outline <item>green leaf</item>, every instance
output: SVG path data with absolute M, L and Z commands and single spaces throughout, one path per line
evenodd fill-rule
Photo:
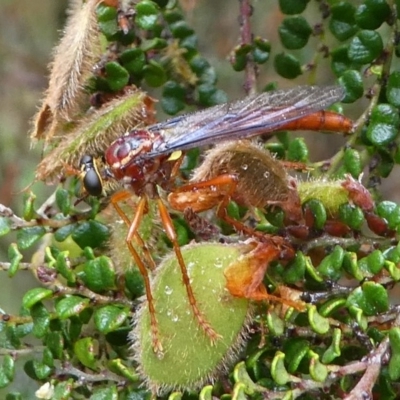
M 186 37 L 194 34 L 194 30 L 188 25 L 186 21 L 182 20 L 180 20 L 170 24 L 170 28 L 173 35 L 176 38 L 182 39 Z
M 319 359 L 319 355 L 314 352 L 310 350 L 309 353 L 310 359 L 310 363 L 309 367 L 310 375 L 314 381 L 319 382 L 324 382 L 326 379 L 328 375 L 328 370 L 326 366 L 321 363 Z
M 178 83 L 174 81 L 169 81 L 164 85 L 163 92 L 161 100 L 161 104 L 163 109 L 166 113 L 170 115 L 174 115 L 181 111 L 185 108 L 185 90 L 183 86 Z
M 57 383 L 55 386 L 53 395 L 52 400 L 63 400 L 71 398 L 71 394 L 73 387 L 73 383 L 69 380 L 66 381 Z
M 347 301 L 343 298 L 336 298 L 326 301 L 319 309 L 319 314 L 324 317 L 327 317 L 333 314 L 338 310 L 344 307 L 346 302 Z
M 287 367 L 289 373 L 293 374 L 298 368 L 300 364 L 303 359 L 307 354 L 309 349 L 309 344 L 306 340 L 298 338 L 294 338 L 288 340 L 284 343 L 283 350 L 285 354 L 285 363 Z
M 385 146 L 391 142 L 395 139 L 398 133 L 397 128 L 391 125 L 385 124 L 381 124 L 377 123 L 379 124 L 374 124 L 369 126 L 367 132 L 367 137 L 373 145 L 380 147 Z
M 0 368 L 0 389 L 3 388 L 7 387 L 11 382 L 11 381 L 5 372 L 3 368 Z
M 225 93 L 221 90 L 217 89 L 214 85 L 208 84 L 202 84 L 197 87 L 199 95 L 199 101 L 202 105 L 207 106 L 209 107 L 214 105 L 223 103 L 227 101 L 227 97 Z
M 8 249 L 8 258 L 10 261 L 10 266 L 8 271 L 8 275 L 9 277 L 13 277 L 15 275 L 19 268 L 20 263 L 23 258 L 23 256 L 20 252 L 16 243 L 11 243 Z
M 56 241 L 61 242 L 62 242 L 68 238 L 72 233 L 79 225 L 77 223 L 75 224 L 69 224 L 60 228 L 54 233 L 54 237 Z
M 313 330 L 319 334 L 325 334 L 328 332 L 330 327 L 328 319 L 324 317 L 319 314 L 315 305 L 313 305 L 308 307 L 308 318 L 310 325 Z
M 168 42 L 164 39 L 156 37 L 156 38 L 145 40 L 141 43 L 141 50 L 146 53 L 152 50 L 158 50 L 166 48 L 168 46 Z
M 51 297 L 53 293 L 52 290 L 43 288 L 34 288 L 25 293 L 22 300 L 22 306 L 27 309 L 29 309 L 35 305 L 37 303 L 42 301 L 43 300 Z
M 284 322 L 274 311 L 268 310 L 267 315 L 267 322 L 269 330 L 272 335 L 277 336 L 283 335 L 285 330 L 285 326 Z
M 129 310 L 125 308 L 125 309 L 111 305 L 110 305 L 99 308 L 95 311 L 94 316 L 94 322 L 98 330 L 103 333 L 106 334 L 117 329 L 119 327 L 127 320 L 129 314 Z
M 327 218 L 327 213 L 325 208 L 322 202 L 316 199 L 311 199 L 304 203 L 303 206 L 304 210 L 309 210 L 314 218 L 313 225 L 316 229 L 322 229 L 324 226 L 326 222 Z
M 59 273 L 69 282 L 73 283 L 76 281 L 76 277 L 74 272 L 71 268 L 70 261 L 68 257 L 70 252 L 66 251 L 61 251 L 57 256 L 55 267 L 58 273 Z
M 112 40 L 114 36 L 118 33 L 119 29 L 117 18 L 117 11 L 115 7 L 106 6 L 104 3 L 100 3 L 96 10 L 99 28 L 100 30 L 105 36 L 108 40 Z
M 284 14 L 291 15 L 298 14 L 302 13 L 305 9 L 309 1 L 310 0 L 279 0 L 279 5 L 282 13 Z
M 392 106 L 399 108 L 400 106 L 400 73 L 399 71 L 395 71 L 390 74 L 387 84 L 386 91 L 386 95 L 387 99 Z
M 52 368 L 41 362 L 37 360 L 30 360 L 24 364 L 24 370 L 29 377 L 36 380 L 42 380 L 48 378 L 48 377 L 52 372 Z
M 356 33 L 358 29 L 356 25 L 354 16 L 355 12 L 355 8 L 350 2 L 340 1 L 339 3 L 335 4 L 331 7 L 331 18 L 329 24 L 329 28 L 334 36 L 340 41 L 346 40 L 353 36 Z
M 378 28 L 390 17 L 391 11 L 389 6 L 385 0 L 366 0 L 361 4 L 359 5 L 355 14 L 355 19 L 358 26 L 363 29 L 369 29 L 374 30 Z
M 96 362 L 96 354 L 98 346 L 98 341 L 90 337 L 86 337 L 76 341 L 74 344 L 74 353 L 77 357 L 80 362 L 85 366 L 91 369 L 95 370 L 97 369 Z
M 376 249 L 366 257 L 363 260 L 365 259 L 367 263 L 368 267 L 372 274 L 378 274 L 382 269 L 384 265 L 385 259 L 381 251 L 377 249 Z
M 271 49 L 271 45 L 269 41 L 267 39 L 259 38 L 261 37 L 257 37 L 253 39 L 254 47 L 252 54 L 253 55 L 253 59 L 256 63 L 261 64 L 265 63 L 269 58 Z
M 234 47 L 231 58 L 231 63 L 235 71 L 243 71 L 245 68 L 247 64 L 248 58 L 248 54 L 252 51 L 253 47 L 249 44 L 240 44 Z
M 140 48 L 134 48 L 126 50 L 121 54 L 120 59 L 122 65 L 130 74 L 134 75 L 141 75 L 144 67 L 146 63 L 146 59 L 145 52 Z
M 32 306 L 30 310 L 34 325 L 32 333 L 38 338 L 42 338 L 46 334 L 50 324 L 50 315 L 45 306 L 41 303 L 37 303 Z
M 37 242 L 43 237 L 46 232 L 46 228 L 39 226 L 33 226 L 35 227 L 30 227 L 24 228 L 18 231 L 17 234 L 17 240 L 18 248 L 22 250 L 26 250 L 27 249 Z
M 71 207 L 71 199 L 68 190 L 61 188 L 59 188 L 56 192 L 56 203 L 58 208 L 60 209 L 64 216 L 66 216 L 69 214 Z
M 118 358 L 109 361 L 108 364 L 109 370 L 117 374 L 126 378 L 132 382 L 138 382 L 139 378 L 138 373 L 129 365 L 125 365 L 127 364 L 123 362 L 124 360 Z
M 5 235 L 9 233 L 11 229 L 10 227 L 10 223 L 8 218 L 0 217 L 0 237 Z
M 35 195 L 31 192 L 29 192 L 23 195 L 23 217 L 26 221 L 30 221 L 34 217 L 36 212 L 35 213 L 34 203 L 36 199 L 36 195 Z
M 382 201 L 377 205 L 377 209 L 376 210 L 378 215 L 383 218 L 388 222 L 388 227 L 391 229 L 396 229 L 400 224 L 400 206 L 393 202 L 389 201 Z
M 340 77 L 348 71 L 353 70 L 358 73 L 358 70 L 361 68 L 362 64 L 356 63 L 349 59 L 348 54 L 348 44 L 342 45 L 332 50 L 330 54 L 331 58 L 331 68 L 337 77 Z M 362 79 L 360 84 L 363 84 Z M 345 86 L 347 85 L 342 85 Z M 360 77 L 361 78 L 361 74 Z
M 48 332 L 45 339 L 45 344 L 47 348 L 51 351 L 54 358 L 58 359 L 62 359 L 64 347 L 64 338 L 61 332 L 59 331 L 54 331 L 52 332 Z
M 193 71 L 199 78 L 199 84 L 206 84 L 213 85 L 216 83 L 217 79 L 216 71 L 209 63 L 206 59 L 202 57 L 196 56 L 190 61 L 190 65 Z
M 391 349 L 391 358 L 389 362 L 389 376 L 393 381 L 397 381 L 400 377 L 400 327 L 395 327 L 389 330 L 389 337 Z
M 56 305 L 56 311 L 60 319 L 66 319 L 77 315 L 83 311 L 89 305 L 90 301 L 89 299 L 76 296 L 69 296 L 60 300 Z
M 358 266 L 357 259 L 357 254 L 353 252 L 346 252 L 344 258 L 343 263 L 343 267 L 346 272 L 350 274 L 356 279 L 360 281 L 365 278 L 363 274 Z
M 397 111 L 392 105 L 382 103 L 375 106 L 371 114 L 371 122 L 367 129 L 366 136 L 371 143 L 378 147 L 383 147 L 390 143 L 398 136 L 398 130 L 400 119 Z
M 278 29 L 279 35 L 283 46 L 290 50 L 303 48 L 307 43 L 312 32 L 311 28 L 307 21 L 301 16 L 296 16 L 294 17 L 288 17 L 284 19 Z
M 397 109 L 389 104 L 381 103 L 374 107 L 371 113 L 371 123 L 384 123 L 395 126 L 397 128 L 400 124 L 400 118 Z
M 339 218 L 347 225 L 354 230 L 360 230 L 365 220 L 364 214 L 360 208 L 349 204 L 344 204 L 339 207 Z
M 5 354 L 3 357 L 2 367 L 2 371 L 10 381 L 12 381 L 14 377 L 15 371 L 15 363 L 13 358 L 11 355 Z
M 274 67 L 277 73 L 283 77 L 287 79 L 293 79 L 302 74 L 302 71 L 300 63 L 296 57 L 290 54 L 284 53 L 276 55 L 274 62 Z
M 340 347 L 341 335 L 341 330 L 338 328 L 334 328 L 333 331 L 332 337 L 332 341 L 329 347 L 327 348 L 323 354 L 322 358 L 322 362 L 326 364 L 331 363 L 335 358 L 340 357 L 341 353 Z
M 103 224 L 95 220 L 89 220 L 91 221 L 86 221 L 78 225 L 74 230 L 71 236 L 72 238 L 82 249 L 86 247 L 93 247 L 91 248 L 101 247 L 109 237 L 110 233 L 108 228 Z
M 133 299 L 139 297 L 144 294 L 144 282 L 143 277 L 138 269 L 129 269 L 125 274 L 125 283 L 126 287 L 132 295 Z
M 335 246 L 332 252 L 323 259 L 318 267 L 318 272 L 322 275 L 331 279 L 336 280 L 340 278 L 341 272 L 341 268 L 345 252 L 341 246 Z
M 345 169 L 356 179 L 358 179 L 362 171 L 363 167 L 361 162 L 361 158 L 360 153 L 356 150 L 351 148 L 347 148 L 344 153 L 343 161 Z
M 147 84 L 152 87 L 158 87 L 164 84 L 167 80 L 167 74 L 165 70 L 162 65 L 154 60 L 150 60 L 148 64 L 145 66 L 143 70 L 145 79 Z
M 290 377 L 285 367 L 285 354 L 279 351 L 277 351 L 272 361 L 271 366 L 271 375 L 275 382 L 279 385 L 284 385 L 288 383 L 290 379 Z
M 348 51 L 349 59 L 357 63 L 366 64 L 370 63 L 382 53 L 383 49 L 383 42 L 380 34 L 375 31 L 366 30 L 362 30 L 353 38 L 350 44 Z
M 143 0 L 138 3 L 135 8 L 136 13 L 135 16 L 135 24 L 142 29 L 147 30 L 151 30 L 155 28 L 157 23 L 159 12 L 157 4 L 151 1 L 147 0 Z
M 286 283 L 293 284 L 301 281 L 304 277 L 306 269 L 306 259 L 302 251 L 296 253 L 295 258 L 285 267 L 283 276 Z
M 348 70 L 342 74 L 342 75 L 339 79 L 339 84 L 344 88 L 346 92 L 345 97 L 341 102 L 347 103 L 351 103 L 362 97 L 364 92 L 363 81 L 361 74 L 355 70 Z
M 115 385 L 105 388 L 103 388 L 95 390 L 91 396 L 89 400 L 119 400 L 118 391 Z
M 105 66 L 106 76 L 106 80 L 110 89 L 113 91 L 117 91 L 121 90 L 128 84 L 129 80 L 129 72 L 125 68 L 115 61 L 107 62 Z
M 304 138 L 295 138 L 291 141 L 290 141 L 287 153 L 287 157 L 289 161 L 304 162 L 304 163 L 308 162 L 308 148 L 305 142 Z
M 362 287 L 357 288 L 348 296 L 347 301 L 347 307 L 357 307 L 361 309 L 365 315 L 369 316 L 376 315 L 383 312 L 387 311 L 389 307 L 389 303 L 388 296 L 386 289 L 381 285 L 374 282 L 369 281 L 363 283 Z
M 101 256 L 93 260 L 90 260 L 85 263 L 83 268 L 79 275 L 80 279 L 84 282 L 87 287 L 95 292 L 103 292 L 103 291 L 115 288 L 115 281 L 116 277 L 112 262 L 107 256 Z

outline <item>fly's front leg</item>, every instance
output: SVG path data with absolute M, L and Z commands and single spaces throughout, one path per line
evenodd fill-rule
M 155 352 L 161 356 L 163 352 L 163 348 L 159 338 L 159 333 L 154 304 L 148 271 L 140 256 L 137 252 L 132 244 L 132 239 L 139 240 L 143 242 L 140 236 L 137 232 L 146 209 L 147 201 L 146 197 L 142 197 L 139 201 L 132 222 L 129 221 L 117 202 L 120 201 L 120 197 L 114 198 L 112 196 L 111 201 L 120 217 L 129 225 L 128 233 L 126 239 L 126 243 L 131 254 L 144 280 L 145 290 L 150 317 L 150 321 L 152 340 L 152 346 Z
M 126 214 L 119 205 L 120 202 L 128 199 L 132 197 L 132 194 L 128 191 L 122 191 L 115 194 L 111 197 L 111 202 L 121 219 L 124 221 L 128 228 L 131 226 L 131 222 Z M 156 266 L 150 251 L 145 243 L 141 237 L 137 232 L 133 237 L 133 238 L 139 247 L 142 251 L 147 263 L 149 269 L 154 270 Z

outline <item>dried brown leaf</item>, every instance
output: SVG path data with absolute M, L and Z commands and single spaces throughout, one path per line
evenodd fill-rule
M 136 127 L 141 126 L 142 127 L 154 123 L 154 118 L 153 99 L 143 92 L 138 90 L 128 90 L 125 94 L 107 103 L 97 110 L 83 118 L 79 124 L 72 129 L 68 137 L 57 147 L 50 152 L 41 162 L 38 166 L 36 172 L 36 180 L 47 181 L 51 180 L 64 173 L 65 165 L 78 169 L 80 159 L 84 154 L 88 154 L 97 157 L 103 154 L 111 142 L 128 131 Z
M 83 103 L 89 99 L 86 95 L 84 86 L 100 53 L 100 41 L 96 16 L 96 7 L 101 0 L 89 0 L 84 3 L 80 0 L 70 0 L 69 17 L 67 21 L 63 36 L 54 53 L 54 58 L 50 66 L 50 72 L 49 85 L 40 109 L 34 118 L 34 128 L 30 135 L 32 140 L 45 138 L 48 143 L 55 134 L 63 134 L 65 124 L 73 120 L 75 116 L 81 112 Z

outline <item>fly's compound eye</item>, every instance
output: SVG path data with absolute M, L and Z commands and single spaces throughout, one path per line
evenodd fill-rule
M 82 180 L 83 185 L 87 193 L 90 195 L 98 197 L 102 194 L 103 186 L 102 180 L 95 161 L 92 156 L 84 155 L 81 159 L 80 164 Z

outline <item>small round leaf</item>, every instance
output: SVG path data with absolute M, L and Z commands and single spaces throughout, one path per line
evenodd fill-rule
M 339 41 L 343 41 L 348 39 L 354 35 L 357 31 L 357 27 L 356 25 L 354 16 L 355 12 L 355 7 L 349 2 L 341 1 L 336 4 L 332 5 L 331 10 L 331 17 L 329 27 L 332 33 Z
M 89 304 L 90 300 L 86 298 L 82 298 L 77 296 L 68 296 L 59 301 L 56 305 L 56 311 L 60 319 L 66 319 L 77 315 L 85 309 Z
M 297 16 L 293 17 L 289 17 L 284 19 L 278 30 L 281 41 L 284 47 L 288 49 L 299 49 L 304 47 L 307 43 L 312 32 L 311 28 L 307 21 L 301 16 Z
M 276 56 L 274 60 L 274 67 L 277 73 L 283 77 L 287 79 L 294 79 L 298 76 L 302 74 L 301 66 L 299 60 L 294 56 L 290 54 L 285 53 L 281 53 Z
M 380 34 L 375 31 L 367 30 L 363 30 L 356 35 L 352 40 L 349 47 L 348 51 L 349 59 L 357 63 L 366 64 L 370 63 L 382 53 L 383 49 L 383 42 Z
M 387 84 L 386 91 L 386 96 L 389 103 L 395 107 L 400 107 L 400 73 L 399 71 L 395 71 L 390 74 Z
M 98 330 L 103 333 L 106 334 L 117 329 L 119 327 L 125 322 L 129 314 L 129 310 L 120 308 L 112 305 L 107 305 L 96 310 L 94 314 L 94 322 Z
M 99 247 L 109 238 L 110 233 L 108 228 L 103 224 L 99 222 L 94 220 L 89 220 L 91 221 L 86 221 L 78 225 L 74 230 L 72 234 L 72 238 L 82 249 L 86 247 L 90 247 L 94 248 Z
M 355 14 L 355 19 L 358 26 L 363 29 L 369 29 L 374 30 L 380 27 L 382 23 L 390 17 L 391 11 L 389 6 L 385 0 L 366 0 L 361 4 L 359 6 Z
M 342 74 L 342 75 L 339 79 L 339 84 L 345 88 L 346 93 L 345 97 L 342 101 L 345 103 L 351 103 L 362 97 L 364 91 L 363 84 L 363 80 L 361 75 L 358 71 L 354 70 L 348 70 Z
M 157 21 L 159 12 L 157 4 L 149 0 L 141 0 L 136 6 L 135 11 L 136 9 L 135 22 L 139 28 L 146 30 L 151 30 L 155 28 Z
M 298 14 L 302 13 L 305 9 L 309 1 L 310 0 L 279 0 L 279 4 L 281 12 L 284 14 L 291 15 Z

